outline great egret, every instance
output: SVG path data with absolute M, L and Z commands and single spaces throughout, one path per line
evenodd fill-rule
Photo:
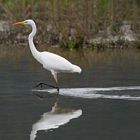
M 15 25 L 22 24 L 26 25 L 30 25 L 32 28 L 32 32 L 29 34 L 28 39 L 30 49 L 33 56 L 37 61 L 43 65 L 43 69 L 44 68 L 49 71 L 50 71 L 54 78 L 56 82 L 57 86 L 58 84 L 57 73 L 64 72 L 68 73 L 72 73 L 76 72 L 77 73 L 81 73 L 81 68 L 78 66 L 71 63 L 63 57 L 60 56 L 56 54 L 45 51 L 44 52 L 40 52 L 36 49 L 33 41 L 33 37 L 35 36 L 36 32 L 37 28 L 36 30 L 36 25 L 34 21 L 30 19 L 20 22 L 17 22 L 13 24 Z M 56 87 L 58 91 L 59 93 L 59 88 L 58 86 Z M 43 86 L 41 85 L 45 83 L 43 83 L 39 83 L 41 84 L 37 84 Z M 54 87 L 56 86 L 51 86 Z

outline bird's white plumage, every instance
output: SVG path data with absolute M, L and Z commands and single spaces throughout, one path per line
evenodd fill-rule
M 31 26 L 32 28 L 32 32 L 30 33 L 28 38 L 29 44 L 30 49 L 32 54 L 37 61 L 43 65 L 43 69 L 44 68 L 51 72 L 54 77 L 57 83 L 57 73 L 64 72 L 71 73 L 75 72 L 79 73 L 81 72 L 81 68 L 78 66 L 73 64 L 66 59 L 56 54 L 48 52 L 39 52 L 35 47 L 33 41 L 33 37 L 35 36 L 36 32 L 36 25 L 34 21 L 30 19 L 26 20 L 22 22 L 14 23 L 17 24 L 26 24 Z
M 70 73 L 76 72 L 80 73 L 81 71 L 80 67 L 79 69 L 77 69 L 78 65 L 77 67 L 64 58 L 60 56 L 53 53 L 47 52 L 41 52 L 41 60 L 44 68 L 48 70 L 52 70 L 58 73 L 61 72 L 70 72 L 68 73 L 72 72 Z

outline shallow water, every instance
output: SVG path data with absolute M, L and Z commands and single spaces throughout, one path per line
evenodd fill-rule
M 57 140 L 75 140 L 79 139 L 84 140 L 136 140 L 140 138 L 140 108 L 140 75 L 139 77 L 140 69 L 140 50 L 116 50 L 96 51 L 88 50 L 88 49 L 76 51 L 68 51 L 56 48 L 48 48 L 49 51 L 60 54 L 70 60 L 74 63 L 79 65 L 83 70 L 81 74 L 59 74 L 60 96 L 57 97 L 54 89 L 46 89 L 46 86 L 42 90 L 34 88 L 34 85 L 41 81 L 54 84 L 54 81 L 50 73 L 44 70 L 32 57 L 29 48 L 17 47 L 18 48 L 1 47 L 0 50 L 0 96 L 0 140 Z M 39 50 L 46 50 L 43 47 Z

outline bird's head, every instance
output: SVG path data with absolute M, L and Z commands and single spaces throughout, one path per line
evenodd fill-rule
M 30 19 L 27 19 L 27 20 L 19 22 L 14 23 L 13 25 L 18 25 L 19 24 L 26 25 L 30 25 L 34 24 L 34 21 Z

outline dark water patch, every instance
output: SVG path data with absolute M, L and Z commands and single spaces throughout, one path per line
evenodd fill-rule
M 140 129 L 139 125 L 140 109 L 139 111 L 140 104 L 139 100 L 128 100 L 128 98 L 139 98 L 139 92 L 140 78 L 139 74 L 140 70 L 140 52 L 137 50 L 120 50 L 92 51 L 91 49 L 67 51 L 63 49 L 40 47 L 39 50 L 49 50 L 50 52 L 54 52 L 63 56 L 72 62 L 79 65 L 83 70 L 81 74 L 59 74 L 58 76 L 60 88 L 66 94 L 74 96 L 77 95 L 76 91 L 72 91 L 69 89 L 85 89 L 84 94 L 82 90 L 78 90 L 78 96 L 95 96 L 91 99 L 85 98 L 75 98 L 67 96 L 59 96 L 58 107 L 58 111 L 60 114 L 66 111 L 65 113 L 71 110 L 82 110 L 82 114 L 78 118 L 72 119 L 67 123 L 55 129 L 51 129 L 47 131 L 40 129 L 36 135 L 36 139 L 42 139 L 40 140 L 48 139 L 75 140 L 79 139 L 83 140 L 87 139 L 92 140 L 116 140 L 124 140 L 125 139 L 130 140 L 134 139 L 139 140 L 140 135 L 139 133 Z M 29 140 L 33 125 L 40 120 L 41 120 L 44 113 L 50 113 L 56 101 L 56 96 L 48 97 L 40 99 L 34 95 L 32 91 L 34 86 L 40 81 L 55 84 L 50 73 L 42 68 L 32 57 L 29 48 L 23 48 L 19 46 L 18 48 L 14 49 L 9 48 L 0 49 L 0 107 L 0 139 L 5 140 L 23 140 L 27 139 Z M 90 92 L 88 89 L 89 87 L 93 89 Z M 117 98 L 117 100 L 112 99 L 112 97 Z M 118 89 L 116 91 L 113 87 Z M 98 96 L 100 98 L 94 98 Z M 119 98 L 125 98 L 123 100 Z

